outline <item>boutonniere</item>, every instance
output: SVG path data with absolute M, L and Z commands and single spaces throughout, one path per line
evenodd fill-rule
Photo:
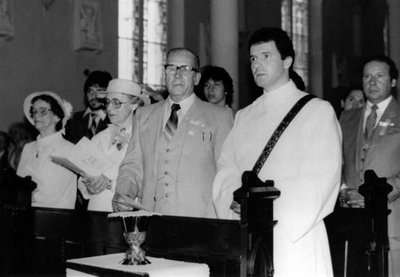
M 122 128 L 115 137 L 114 137 L 112 141 L 112 145 L 116 145 L 117 150 L 120 151 L 129 141 L 129 134 L 127 133 L 125 128 Z
M 392 119 L 386 119 L 385 121 L 381 121 L 378 123 L 380 130 L 379 135 L 382 136 L 387 132 L 388 132 L 388 135 L 390 130 L 394 128 L 391 127 L 394 127 L 394 123 L 390 120 Z

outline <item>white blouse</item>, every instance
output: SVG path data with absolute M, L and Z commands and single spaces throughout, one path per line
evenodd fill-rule
M 56 208 L 74 209 L 77 190 L 77 177 L 75 173 L 53 162 L 50 156 L 55 152 L 63 151 L 68 152 L 72 149 L 74 145 L 63 138 L 61 132 L 57 132 L 53 134 L 45 137 L 38 136 L 37 140 L 26 144 L 23 149 L 20 162 L 17 171 L 17 175 L 21 177 L 31 176 L 33 181 L 37 184 L 37 188 L 32 193 L 32 206 Z

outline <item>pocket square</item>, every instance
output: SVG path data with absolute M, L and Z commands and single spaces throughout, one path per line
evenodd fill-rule
M 394 123 L 389 119 L 388 119 L 384 121 L 380 121 L 378 125 L 379 131 L 379 135 L 382 136 L 386 134 L 392 134 L 389 132 L 397 133 L 392 130 L 394 128 L 395 128 L 399 129 L 398 132 L 400 132 L 400 131 L 399 127 L 394 125 Z

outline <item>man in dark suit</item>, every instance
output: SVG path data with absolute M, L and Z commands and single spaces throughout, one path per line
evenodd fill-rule
M 93 71 L 88 76 L 84 85 L 85 103 L 86 109 L 75 113 L 71 119 L 69 119 L 65 127 L 65 138 L 75 144 L 83 137 L 85 136 L 90 139 L 96 134 L 107 128 L 110 121 L 105 111 L 105 104 L 97 96 L 97 94 L 105 91 L 112 77 L 110 73 L 106 71 Z M 80 191 L 78 190 L 75 209 L 80 210 L 86 210 L 88 202 L 89 201 L 84 199 Z
M 84 84 L 85 102 L 86 109 L 85 110 L 74 113 L 73 117 L 67 122 L 65 129 L 65 138 L 73 143 L 77 143 L 84 135 L 90 139 L 96 134 L 106 128 L 110 122 L 105 111 L 104 103 L 97 97 L 97 93 L 105 91 L 109 82 L 112 78 L 111 74 L 106 71 L 93 71 L 88 76 Z
M 343 183 L 339 199 L 343 205 L 351 207 L 364 207 L 364 198 L 357 191 L 358 187 L 364 183 L 364 172 L 369 169 L 374 170 L 379 177 L 386 177 L 388 183 L 394 188 L 388 196 L 390 213 L 388 217 L 389 255 L 389 276 L 400 276 L 400 157 L 400 105 L 393 96 L 398 77 L 398 71 L 395 64 L 388 56 L 376 56 L 367 60 L 363 68 L 363 88 L 367 101 L 365 107 L 343 112 L 340 120 L 343 134 L 344 165 L 343 170 Z
M 147 106 L 138 108 L 134 117 L 132 136 L 125 157 L 120 166 L 113 203 L 113 207 L 115 211 L 132 209 L 135 205 L 134 199 L 138 198 L 146 209 L 168 215 L 199 217 L 216 217 L 212 201 L 212 185 L 216 172 L 216 162 L 220 154 L 222 144 L 231 128 L 233 123 L 232 113 L 230 109 L 202 101 L 194 93 L 194 86 L 198 84 L 201 75 L 198 71 L 199 65 L 198 57 L 190 50 L 183 48 L 169 50 L 165 67 L 165 74 L 169 97 L 164 101 Z

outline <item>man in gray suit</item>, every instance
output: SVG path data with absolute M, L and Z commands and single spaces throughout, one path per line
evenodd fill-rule
M 165 68 L 165 75 L 169 97 L 164 101 L 138 109 L 134 117 L 132 136 L 128 147 L 126 156 L 120 166 L 115 195 L 113 201 L 113 207 L 114 211 L 131 210 L 135 205 L 134 199 L 137 198 L 147 210 L 169 215 L 200 217 L 216 217 L 212 201 L 212 186 L 216 171 L 216 162 L 219 156 L 222 144 L 233 124 L 232 112 L 227 108 L 214 105 L 200 100 L 194 93 L 194 86 L 198 84 L 201 75 L 198 71 L 199 65 L 199 58 L 191 51 L 184 48 L 177 48 L 169 51 Z
M 393 191 L 388 195 L 391 212 L 388 218 L 388 231 L 390 248 L 389 257 L 389 276 L 400 276 L 400 157 L 400 107 L 393 94 L 398 78 L 398 71 L 394 62 L 386 56 L 375 56 L 366 61 L 363 68 L 363 88 L 367 101 L 365 107 L 343 112 L 340 120 L 343 133 L 343 148 L 344 154 L 343 183 L 339 199 L 345 206 L 354 207 L 364 207 L 364 199 L 357 191 L 358 187 L 364 183 L 364 172 L 370 169 L 374 170 L 379 177 L 386 177 L 389 184 L 393 186 Z

